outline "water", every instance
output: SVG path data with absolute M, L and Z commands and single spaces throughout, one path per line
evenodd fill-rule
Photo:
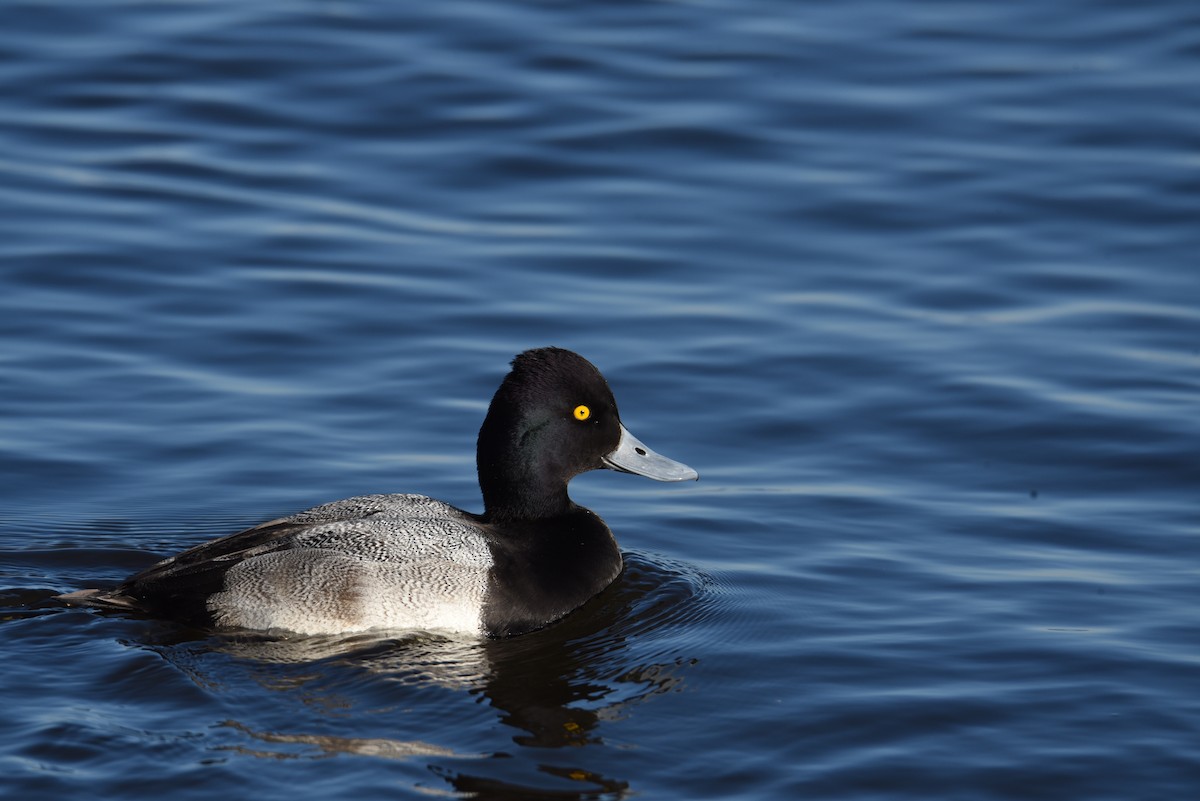
M 393 799 L 453 795 L 489 799 L 1109 799 L 1192 798 L 1200 791 L 1200 405 L 1200 18 L 1193 4 L 787 4 L 779 1 L 615 4 L 8 3 L 0 13 L 0 620 L 0 787 L 7 798 Z M 697 485 L 663 485 L 605 471 L 574 480 L 572 495 L 606 518 L 627 553 L 627 572 L 595 602 L 552 629 L 502 643 L 366 636 L 284 640 L 191 631 L 165 622 L 63 608 L 53 594 L 116 581 L 165 554 L 283 513 L 354 494 L 411 490 L 479 510 L 472 449 L 487 401 L 515 352 L 547 343 L 577 349 L 607 373 L 630 429 L 652 447 L 701 471 Z

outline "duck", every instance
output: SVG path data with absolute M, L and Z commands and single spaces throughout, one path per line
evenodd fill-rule
M 581 473 L 602 468 L 671 483 L 699 479 L 696 470 L 652 451 L 623 425 L 613 393 L 599 369 L 579 354 L 555 346 L 518 353 L 493 397 L 478 435 L 476 461 L 484 512 L 476 514 L 419 494 L 372 494 L 330 502 L 192 547 L 142 570 L 110 589 L 85 589 L 59 596 L 65 604 L 144 614 L 210 630 L 246 630 L 303 635 L 333 635 L 375 630 L 422 631 L 504 638 L 540 630 L 566 617 L 610 585 L 623 570 L 622 555 L 612 531 L 596 513 L 573 502 L 568 493 L 568 481 Z

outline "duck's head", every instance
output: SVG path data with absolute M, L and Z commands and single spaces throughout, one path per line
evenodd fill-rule
M 606 468 L 663 481 L 693 480 L 699 477 L 695 470 L 651 451 L 623 426 L 612 391 L 597 368 L 577 353 L 558 348 L 540 348 L 521 353 L 512 361 L 512 369 L 495 394 L 478 437 L 477 464 L 487 519 L 534 519 L 561 514 L 571 507 L 566 484 L 576 475 L 593 469 Z

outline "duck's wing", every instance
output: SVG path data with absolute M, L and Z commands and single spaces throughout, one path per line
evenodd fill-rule
M 430 500 L 417 496 L 361 496 L 323 505 L 289 516 L 272 520 L 224 537 L 200 544 L 159 562 L 131 576 L 112 590 L 83 590 L 60 596 L 66 603 L 132 611 L 146 611 L 204 626 L 212 622 L 206 600 L 222 588 L 226 571 L 235 565 L 250 558 L 296 546 L 297 539 L 314 530 L 338 524 L 350 525 L 389 511 Z
M 255 556 L 291 547 L 299 534 L 325 523 L 317 522 L 296 522 L 284 518 L 261 524 L 237 533 L 198 545 L 159 562 L 125 580 L 117 591 L 143 587 L 166 581 L 175 582 L 186 581 L 189 577 L 205 575 L 214 571 L 222 573 L 234 564 Z
M 59 599 L 70 605 L 88 606 L 124 611 L 138 611 L 164 615 L 204 627 L 210 623 L 206 599 L 213 593 L 219 591 L 229 568 L 247 558 L 272 551 L 287 548 L 299 532 L 313 525 L 276 520 L 194 547 L 159 562 L 131 576 L 113 589 L 86 589 L 61 595 Z

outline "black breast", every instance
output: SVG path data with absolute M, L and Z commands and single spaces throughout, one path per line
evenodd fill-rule
M 483 617 L 484 630 L 492 637 L 508 637 L 540 629 L 567 615 L 607 587 L 621 573 L 622 561 L 619 549 L 607 525 L 589 510 L 576 506 L 571 512 L 549 518 L 489 528 L 489 542 L 494 562 L 489 574 Z

